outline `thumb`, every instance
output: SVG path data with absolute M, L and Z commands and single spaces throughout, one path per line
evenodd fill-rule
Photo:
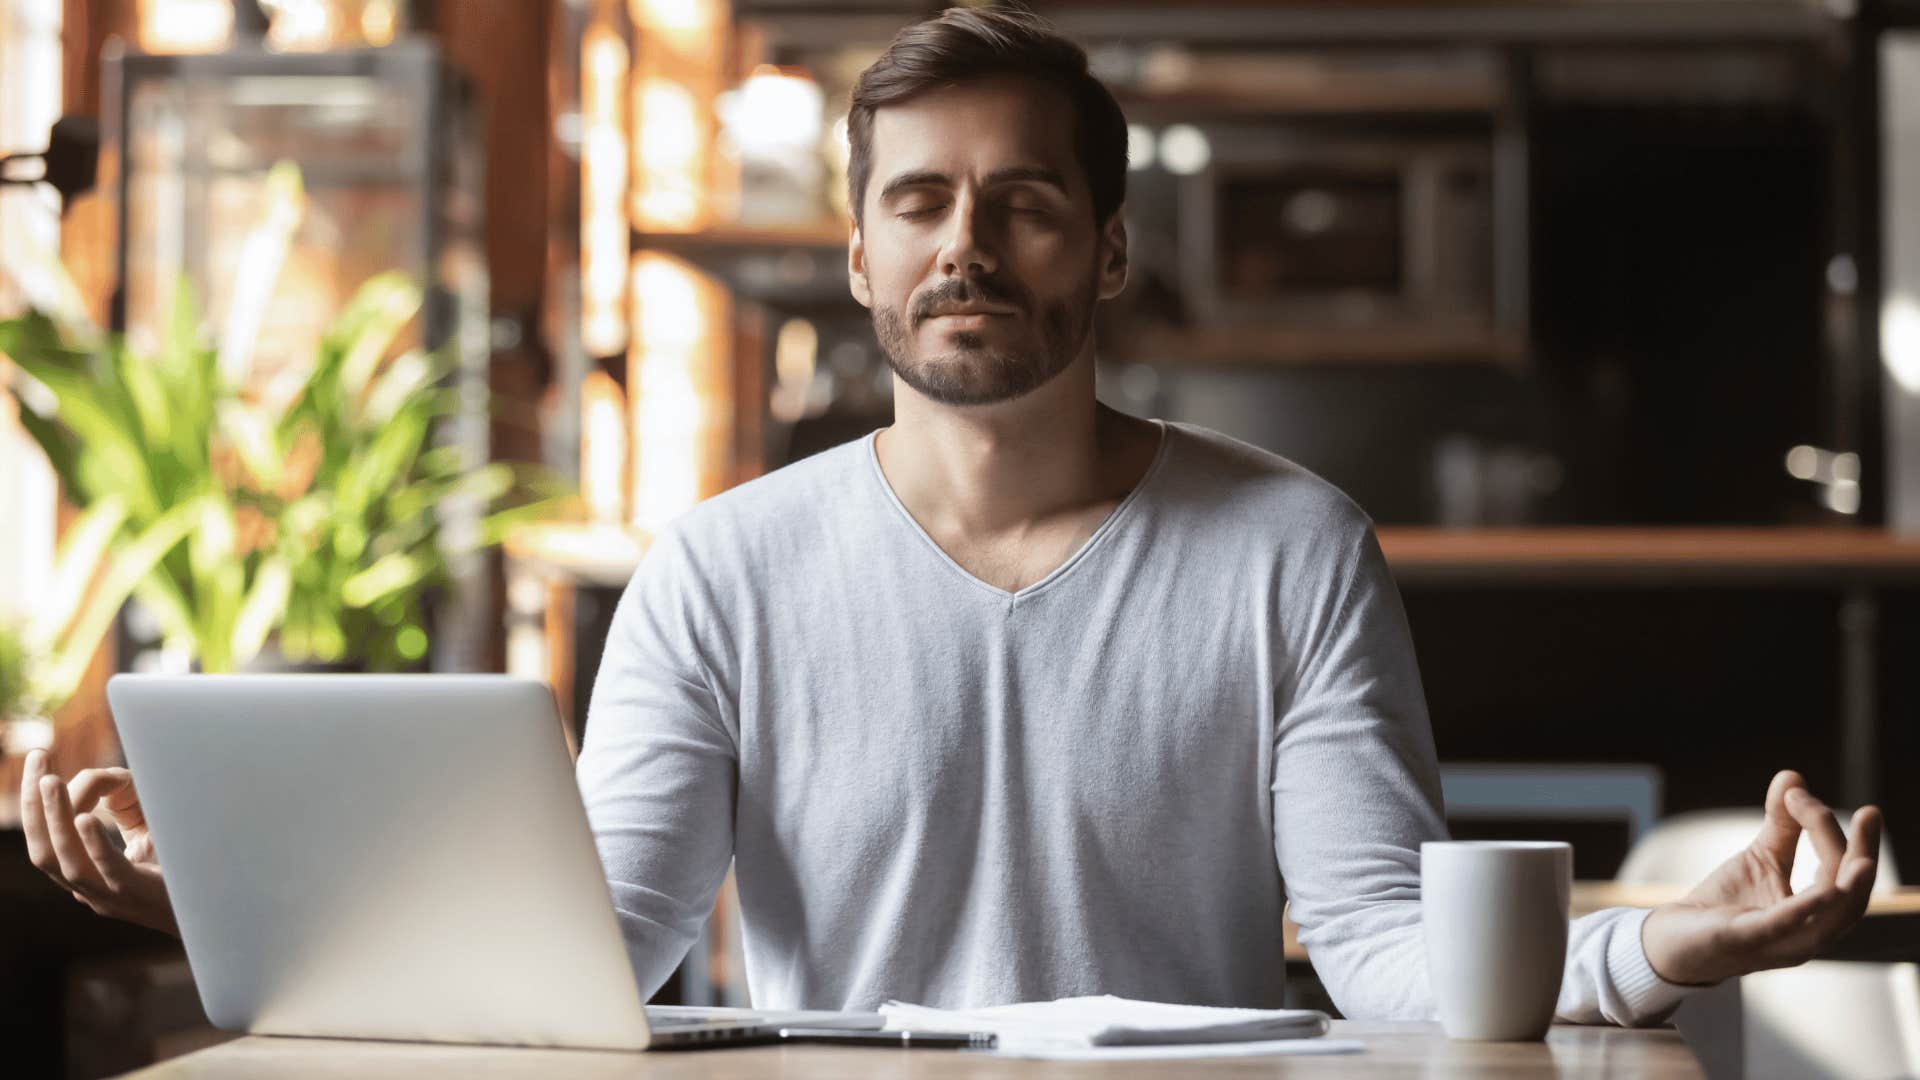
M 145 826 L 144 813 L 133 785 L 131 775 L 127 768 L 89 768 L 76 775 L 70 785 L 70 798 L 77 812 L 88 812 L 97 802 L 103 805 L 116 822 L 124 829 L 136 829 Z

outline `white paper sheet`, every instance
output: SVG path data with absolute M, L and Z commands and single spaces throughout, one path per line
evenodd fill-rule
M 1139 1046 L 1109 1046 L 1074 1048 L 1013 1048 L 990 1051 L 994 1056 L 1043 1060 L 1092 1061 L 1154 1060 L 1273 1055 L 1311 1055 L 1355 1053 L 1364 1050 L 1362 1042 L 1321 1037 L 1244 1043 L 1216 1043 Z
M 1241 1044 L 1287 1040 L 1314 1040 L 1328 1031 L 1328 1016 L 1315 1010 L 1271 1010 L 1207 1007 L 1141 1001 L 1101 995 L 963 1009 L 936 1009 L 889 1000 L 880 1007 L 889 1029 L 988 1032 L 998 1035 L 1002 1048 L 1072 1050 L 1103 1046 L 1156 1046 L 1194 1044 Z

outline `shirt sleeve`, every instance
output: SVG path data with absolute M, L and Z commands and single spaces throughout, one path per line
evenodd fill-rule
M 1419 846 L 1423 841 L 1447 839 L 1435 747 L 1405 613 L 1376 537 L 1367 527 L 1343 584 L 1286 612 L 1300 629 L 1293 636 L 1296 660 L 1277 693 L 1272 802 L 1276 856 L 1300 938 L 1331 997 L 1344 1015 L 1351 1019 L 1426 1020 L 1436 1015 L 1428 979 L 1421 923 Z M 1618 908 L 1574 919 L 1556 1014 L 1565 1021 L 1639 1024 L 1660 1019 L 1678 1003 L 1685 990 L 1655 976 L 1639 943 L 1645 910 Z
M 651 998 L 677 967 L 708 918 L 732 857 L 738 742 L 696 643 L 695 574 L 670 531 L 657 540 L 618 601 L 592 695 L 576 775 L 642 998 Z

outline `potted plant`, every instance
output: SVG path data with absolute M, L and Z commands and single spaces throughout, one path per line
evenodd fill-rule
M 123 335 L 104 334 L 68 311 L 62 318 L 37 309 L 0 325 L 0 349 L 18 368 L 22 424 L 46 452 L 68 498 L 110 523 L 115 546 L 167 544 L 129 588 L 158 623 L 168 644 L 189 652 L 202 672 L 232 671 L 273 647 L 285 660 L 383 670 L 414 666 L 428 651 L 424 598 L 447 580 L 449 562 L 461 550 L 498 544 L 513 523 L 553 513 L 571 495 L 538 470 L 502 463 L 471 465 L 453 447 L 433 445 L 438 426 L 457 406 L 444 359 L 419 349 L 389 357 L 393 344 L 422 303 L 419 289 L 402 274 L 380 274 L 362 285 L 322 335 L 314 361 L 292 390 L 250 386 L 247 361 L 266 301 L 303 201 L 298 171 L 282 164 L 268 176 L 268 210 L 244 249 L 237 296 L 217 345 L 202 333 L 194 298 L 183 284 L 155 355 L 135 355 Z M 449 505 L 479 507 L 478 526 L 455 540 L 442 528 Z M 50 295 L 71 293 L 63 280 Z

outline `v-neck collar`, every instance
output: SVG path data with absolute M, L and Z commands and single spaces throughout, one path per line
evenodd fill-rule
M 1160 429 L 1160 441 L 1150 465 L 1133 488 L 1078 548 L 1068 558 L 1039 580 L 1016 591 L 1009 591 L 982 580 L 955 561 L 926 531 L 902 503 L 886 478 L 877 456 L 877 429 L 866 436 L 864 442 L 872 474 L 880 490 L 907 526 L 955 573 L 968 582 L 1001 600 L 1011 602 L 1029 597 L 1045 589 L 1066 575 L 1111 532 L 1148 487 L 1168 456 L 1174 429 L 1165 421 L 1154 417 L 1151 421 Z

